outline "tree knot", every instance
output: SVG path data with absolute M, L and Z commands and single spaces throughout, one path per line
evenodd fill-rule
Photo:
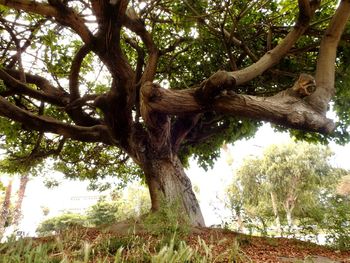
M 295 83 L 292 89 L 296 94 L 297 96 L 302 98 L 310 95 L 315 92 L 316 88 L 316 82 L 313 76 L 309 75 L 310 74 L 301 73 L 298 79 Z
M 160 98 L 161 96 L 161 94 L 160 85 L 155 83 L 149 82 L 151 81 L 147 81 L 142 85 L 141 90 L 141 99 L 146 102 L 153 102 Z
M 206 80 L 202 82 L 196 90 L 194 95 L 196 100 L 200 105 L 209 106 L 216 97 L 226 95 L 228 94 L 231 95 L 235 94 L 236 81 L 233 75 L 226 71 L 219 70 L 214 74 Z

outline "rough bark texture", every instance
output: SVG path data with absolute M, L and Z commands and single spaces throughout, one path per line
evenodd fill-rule
M 174 206 L 178 201 L 180 205 L 180 213 L 182 206 L 189 217 L 191 224 L 197 226 L 206 226 L 197 200 L 192 188 L 192 184 L 187 176 L 179 159 L 175 155 L 170 159 L 149 160 L 145 165 L 144 169 L 146 177 L 146 181 L 149 187 L 152 204 L 152 210 L 158 211 L 163 198 L 169 203 L 175 202 Z

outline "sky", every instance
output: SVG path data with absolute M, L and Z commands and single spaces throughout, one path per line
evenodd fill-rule
M 206 171 L 198 167 L 195 161 L 191 161 L 191 166 L 185 171 L 192 181 L 192 185 L 199 188 L 197 195 L 205 220 L 207 226 L 219 224 L 228 216 L 227 212 L 222 201 L 225 189 L 233 178 L 235 169 L 240 166 L 244 158 L 250 155 L 258 155 L 262 153 L 265 147 L 274 144 L 287 143 L 290 139 L 288 133 L 277 133 L 273 131 L 269 124 L 264 124 L 258 131 L 254 137 L 248 140 L 242 140 L 237 142 L 233 145 L 228 145 L 228 151 L 222 150 L 221 156 L 216 162 L 213 168 Z M 46 188 L 42 177 L 38 177 L 31 180 L 27 186 L 25 198 L 23 202 L 23 218 L 19 229 L 23 231 L 28 235 L 35 235 L 35 229 L 41 221 L 49 217 L 55 216 L 68 209 L 77 212 L 81 212 L 88 207 L 94 204 L 98 199 L 100 193 L 96 191 L 87 191 L 88 182 L 65 180 L 60 173 L 48 174 L 62 182 L 59 186 L 51 189 Z M 331 144 L 331 147 L 335 153 L 333 160 L 334 166 L 350 169 L 350 144 L 343 146 Z M 49 213 L 46 217 L 43 213 L 43 208 L 49 208 Z M 232 161 L 231 165 L 227 162 L 228 158 Z M 14 231 L 10 228 L 8 232 Z

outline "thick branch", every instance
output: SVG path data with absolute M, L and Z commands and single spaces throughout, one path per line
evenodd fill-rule
M 214 74 L 206 80 L 201 83 L 201 88 L 196 91 L 196 95 L 198 100 L 203 104 L 203 98 L 208 99 L 212 96 L 216 96 L 218 94 L 224 89 L 228 89 L 235 90 L 235 86 L 244 84 L 258 76 L 279 62 L 287 53 L 305 31 L 311 18 L 318 5 L 317 1 L 311 3 L 307 0 L 299 0 L 299 14 L 297 22 L 293 29 L 276 47 L 269 51 L 256 62 L 253 64 L 241 70 L 231 72 L 219 71 Z
M 79 50 L 76 54 L 72 62 L 70 70 L 69 83 L 70 96 L 70 100 L 73 101 L 79 98 L 80 97 L 79 88 L 79 74 L 81 66 L 83 60 L 91 50 L 90 46 L 85 44 Z
M 0 115 L 23 124 L 25 127 L 39 131 L 45 132 L 49 132 L 61 135 L 65 137 L 88 142 L 102 142 L 108 144 L 112 144 L 112 140 L 110 136 L 106 127 L 102 125 L 98 125 L 90 127 L 75 126 L 62 122 L 56 120 L 49 117 L 42 116 L 38 116 L 22 109 L 14 105 L 2 97 L 0 97 Z
M 134 10 L 130 8 L 126 14 L 126 19 L 125 26 L 135 33 L 140 36 L 146 47 L 149 55 L 144 72 L 141 79 L 141 84 L 147 81 L 153 81 L 156 72 L 157 64 L 159 56 L 159 52 L 156 46 L 150 33 L 146 29 L 144 24 L 140 18 L 137 15 Z
M 140 103 L 140 111 L 141 115 L 147 126 L 147 131 L 148 129 L 150 139 L 152 142 L 151 144 L 158 153 L 164 151 L 164 154 L 169 154 L 171 149 L 170 132 L 171 125 L 170 124 L 170 117 L 165 113 L 161 111 L 156 110 L 155 111 L 147 101 L 149 101 L 149 93 L 145 92 L 146 90 L 151 92 L 157 92 L 157 90 L 164 90 L 159 86 L 150 82 L 146 82 L 146 84 L 141 88 Z M 145 91 L 143 89 L 145 86 Z
M 218 96 L 212 99 L 211 110 L 219 114 L 224 114 L 239 117 L 246 117 L 258 120 L 263 120 L 293 128 L 323 133 L 330 133 L 334 128 L 334 123 L 323 115 L 314 110 L 302 97 L 306 95 L 294 91 L 294 87 L 273 97 L 260 97 L 236 94 L 232 95 L 227 94 Z M 147 111 L 159 112 L 170 115 L 180 115 L 204 112 L 208 110 L 198 103 L 195 97 L 195 92 L 192 90 L 183 90 L 177 91 L 173 90 L 163 89 L 154 84 L 146 83 L 141 89 L 141 103 L 146 104 Z
M 58 90 L 57 89 L 53 90 L 50 89 L 50 93 L 48 93 L 41 91 L 36 90 L 29 87 L 25 84 L 21 82 L 14 78 L 10 75 L 4 70 L 0 69 L 0 79 L 2 79 L 5 83 L 7 87 L 11 89 L 11 94 L 8 95 L 16 94 L 20 94 L 27 95 L 38 100 L 50 103 L 59 106 L 64 106 L 66 102 L 69 102 L 67 100 L 65 101 L 64 94 Z M 25 80 L 27 80 L 27 82 L 32 83 L 33 79 L 30 78 Z M 18 71 L 15 73 L 20 74 Z
M 335 73 L 335 64 L 337 47 L 341 36 L 343 32 L 350 15 L 350 1 L 346 0 L 342 0 L 340 4 L 327 29 L 321 42 L 319 56 L 317 64 L 316 75 L 315 77 L 318 88 L 314 94 L 309 98 L 309 103 L 313 105 L 321 113 L 326 113 L 328 104 L 335 91 L 334 87 Z
M 49 95 L 54 96 L 61 97 L 65 97 L 69 95 L 66 92 L 61 89 L 59 89 L 52 85 L 51 84 L 47 79 L 41 76 L 27 73 L 25 73 L 26 82 L 28 83 L 35 84 L 40 90 Z M 21 74 L 19 70 L 9 69 L 2 69 L 7 73 L 13 77 L 17 79 L 20 79 L 20 74 Z M 67 102 L 68 102 L 68 97 L 67 100 L 63 100 Z

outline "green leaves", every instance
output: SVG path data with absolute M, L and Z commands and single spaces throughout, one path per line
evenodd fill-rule
M 235 210 L 240 209 L 234 213 L 246 214 L 253 222 L 257 217 L 261 217 L 272 222 L 277 216 L 283 221 L 288 220 L 288 214 L 293 217 L 303 220 L 310 217 L 315 211 L 313 211 L 321 206 L 322 194 L 335 188 L 335 184 L 340 176 L 347 171 L 336 169 L 331 166 L 330 161 L 332 154 L 329 148 L 304 142 L 293 143 L 281 145 L 272 145 L 265 150 L 263 156 L 247 158 L 237 172 L 237 176 L 228 189 L 228 197 L 236 202 Z

